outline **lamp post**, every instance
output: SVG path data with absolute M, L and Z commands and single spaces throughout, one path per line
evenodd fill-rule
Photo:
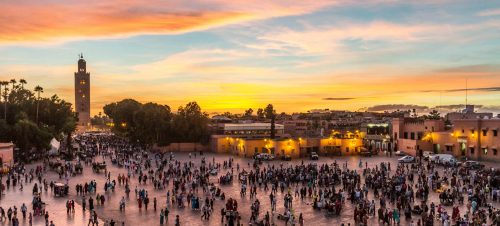
M 302 155 L 301 144 L 302 140 L 299 136 L 298 140 L 299 152 L 300 157 L 304 157 Z

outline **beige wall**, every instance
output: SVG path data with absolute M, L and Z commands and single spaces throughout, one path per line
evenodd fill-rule
M 2 162 L 1 162 L 4 167 L 7 166 L 12 166 L 14 163 L 13 153 L 14 145 L 11 143 L 0 143 L 0 158 L 2 158 Z
M 285 155 L 289 155 L 293 158 L 297 158 L 301 156 L 306 156 L 305 150 L 306 148 L 316 147 L 320 150 L 318 154 L 332 154 L 335 149 L 341 151 L 342 155 L 351 155 L 356 154 L 361 150 L 362 144 L 362 139 L 355 139 L 325 138 L 309 138 L 287 139 L 278 140 L 260 139 L 246 139 L 226 137 L 221 137 L 213 136 L 211 144 L 212 151 L 219 153 L 229 153 L 241 156 L 251 157 L 256 153 L 273 153 L 278 157 Z
M 209 146 L 206 146 L 199 143 L 171 143 L 170 145 L 166 146 L 154 146 L 153 149 L 162 152 L 186 152 L 203 151 L 207 151 L 210 149 Z
M 466 144 L 467 149 L 465 155 L 473 159 L 495 161 L 500 161 L 500 154 L 498 153 L 500 148 L 500 119 L 468 119 L 464 120 L 458 120 L 454 121 L 453 130 L 453 136 L 457 139 L 456 143 L 462 142 Z M 497 149 L 496 156 L 492 149 Z M 497 136 L 493 135 L 495 129 L 497 132 Z M 485 134 L 482 133 L 484 129 Z
M 431 133 L 432 139 L 434 146 L 433 150 L 439 153 L 452 154 L 457 157 L 462 157 L 462 156 L 477 160 L 482 160 L 500 162 L 500 119 L 464 119 L 462 120 L 455 120 L 451 131 Z M 494 136 L 494 130 L 497 130 L 497 136 Z M 483 131 L 484 129 L 486 133 L 484 136 Z M 496 148 L 496 156 L 494 150 Z
M 401 151 L 405 153 L 413 156 L 417 156 L 418 154 L 417 150 L 428 151 L 433 151 L 433 143 L 428 141 L 422 140 L 401 139 L 398 139 L 398 151 Z
M 445 130 L 444 120 L 426 120 L 411 118 L 394 118 L 393 121 L 393 133 L 392 135 L 397 142 L 397 149 L 405 153 L 416 156 L 418 154 L 418 150 L 427 151 L 433 151 L 433 137 L 435 133 L 442 132 Z M 407 139 L 404 138 L 405 131 L 407 134 Z M 412 140 L 411 133 L 415 134 Z

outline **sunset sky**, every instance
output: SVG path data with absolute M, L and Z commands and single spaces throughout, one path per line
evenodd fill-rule
M 143 102 L 156 102 L 169 105 L 174 109 L 190 101 L 197 101 L 206 112 L 241 112 L 245 109 L 262 107 L 271 102 L 279 112 L 296 112 L 322 108 L 345 110 L 383 110 L 402 105 L 437 106 L 453 110 L 465 101 L 465 81 L 468 77 L 469 103 L 483 105 L 482 109 L 500 112 L 500 1 L 422 0 L 416 1 L 379 0 L 375 1 L 291 0 L 254 0 L 250 1 L 228 0 L 144 0 L 18 0 L 14 1 L 0 1 L 0 80 L 25 78 L 30 88 L 39 85 L 45 88 L 45 96 L 55 94 L 74 103 L 73 82 L 78 54 L 83 53 L 91 79 L 91 93 L 92 115 L 100 112 L 104 104 L 126 98 L 133 98 Z

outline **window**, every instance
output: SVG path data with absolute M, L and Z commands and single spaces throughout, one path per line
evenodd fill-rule
M 84 80 L 80 80 L 80 84 L 83 85 L 87 84 L 86 83 L 86 81 Z
M 462 129 L 462 134 L 465 133 L 464 129 Z
M 482 130 L 482 134 L 483 136 L 487 136 L 487 130 Z
M 475 150 L 474 148 L 470 148 L 469 151 L 470 149 L 470 154 L 474 154 Z
M 397 139 L 398 137 L 398 133 L 396 131 L 394 134 L 394 138 Z
M 485 156 L 486 154 L 487 156 L 488 150 L 487 148 L 483 148 L 483 152 Z
M 414 140 L 415 138 L 415 134 L 416 133 L 412 132 L 410 134 L 411 139 Z
M 475 132 L 474 128 L 473 130 L 472 128 L 471 133 L 474 134 Z
M 346 152 L 349 152 L 349 147 L 346 147 Z
M 496 157 L 498 150 L 496 149 L 492 149 L 493 155 L 495 155 Z
M 417 139 L 420 140 L 423 138 L 423 132 L 418 132 L 417 135 Z
M 258 153 L 258 147 L 255 147 L 254 151 L 255 149 L 254 153 Z
M 496 136 L 494 137 L 498 136 L 498 130 L 493 130 L 493 136 Z
M 404 132 L 404 136 L 403 137 L 404 139 L 408 139 L 408 132 Z

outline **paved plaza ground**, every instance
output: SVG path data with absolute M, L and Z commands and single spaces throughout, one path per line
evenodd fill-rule
M 131 190 L 130 197 L 127 201 L 125 213 L 119 210 L 119 202 L 122 196 L 125 196 L 125 187 L 117 185 L 115 191 L 104 192 L 104 184 L 106 179 L 103 173 L 98 174 L 93 172 L 90 166 L 84 166 L 83 174 L 69 178 L 70 191 L 68 197 L 55 197 L 50 191 L 42 193 L 42 200 L 47 203 L 46 208 L 49 212 L 50 220 L 53 220 L 56 226 L 69 225 L 88 225 L 89 211 L 84 212 L 80 206 L 81 197 L 76 195 L 75 184 L 97 180 L 97 193 L 105 195 L 107 199 L 104 206 L 97 205 L 96 209 L 100 220 L 113 219 L 121 224 L 138 226 L 143 225 L 159 225 L 159 209 L 166 207 L 166 190 L 155 190 L 151 184 L 143 185 L 137 185 L 137 176 L 131 178 Z M 340 217 L 326 217 L 325 212 L 312 209 L 312 198 L 307 198 L 303 201 L 296 197 L 293 204 L 296 215 L 303 213 L 305 225 L 340 225 L 340 223 L 353 223 L 353 212 L 354 206 L 347 200 L 344 206 Z M 181 216 L 181 225 L 221 225 L 220 209 L 224 207 L 225 201 L 218 200 L 214 201 L 214 212 L 208 222 L 200 220 L 201 212 L 194 211 L 187 207 L 180 209 L 174 206 L 168 205 L 170 211 L 168 225 L 174 225 L 174 218 L 177 214 Z M 227 198 L 235 198 L 238 202 L 238 209 L 242 216 L 242 224 L 247 226 L 250 215 L 250 206 L 253 201 L 248 196 L 240 198 L 240 183 L 236 180 L 230 185 L 218 185 L 218 177 L 227 171 L 223 169 L 218 176 L 210 176 L 211 181 L 221 188 Z M 363 163 L 368 162 L 368 167 L 373 167 L 383 162 L 391 162 L 393 172 L 397 164 L 397 157 L 389 157 L 381 156 L 365 157 L 352 156 L 348 157 L 322 157 L 316 161 L 318 165 L 325 163 L 331 164 L 335 160 L 338 164 L 347 162 L 350 169 L 357 169 L 361 173 L 358 163 L 360 158 Z M 19 209 L 23 202 L 31 209 L 32 191 L 33 183 L 25 185 L 22 192 L 19 186 L 11 187 L 5 191 L 0 200 L 0 206 L 6 210 L 10 207 L 15 205 Z M 233 157 L 235 166 L 238 163 L 249 172 L 252 167 L 248 165 L 252 160 L 232 156 L 209 153 L 205 153 L 204 157 L 209 161 L 214 160 L 221 163 Z M 143 208 L 139 210 L 134 191 L 136 186 L 147 189 L 151 201 L 147 211 Z M 261 203 L 261 218 L 271 207 L 268 193 L 258 188 L 257 197 Z M 121 174 L 127 174 L 127 170 L 110 164 L 110 159 L 106 159 L 112 179 Z M 307 159 L 300 159 L 287 162 L 281 161 L 265 162 L 265 164 L 285 165 L 307 163 L 312 161 Z M 192 161 L 199 165 L 201 160 L 200 156 L 190 159 L 187 153 L 175 153 L 176 159 L 182 161 Z M 68 199 L 77 201 L 75 213 L 67 214 L 65 204 Z M 277 213 L 283 213 L 284 209 L 283 200 L 284 193 L 278 192 L 277 197 Z M 54 171 L 49 171 L 45 177 L 48 181 L 56 181 L 63 182 Z M 431 192 L 429 202 L 439 203 L 438 193 Z M 44 225 L 43 217 L 34 217 L 34 225 Z M 158 200 L 158 210 L 154 212 L 152 203 L 155 196 Z M 369 225 L 378 225 L 376 217 L 369 218 Z M 23 220 L 19 211 L 21 225 L 28 225 L 27 219 Z M 485 163 L 490 167 L 498 167 L 498 163 Z M 276 214 L 274 220 L 277 225 L 284 225 L 283 221 L 276 220 Z M 402 215 L 402 225 L 409 225 Z M 465 205 L 461 205 L 461 214 L 465 213 Z M 373 199 L 373 194 L 370 190 L 368 200 Z M 199 198 L 205 197 L 200 189 Z M 30 164 L 28 170 L 37 164 Z M 447 207 L 448 213 L 451 213 L 451 207 Z M 11 225 L 7 222 L 2 222 L 2 225 Z M 498 208 L 500 203 L 493 204 Z M 414 216 L 415 221 L 420 217 Z

